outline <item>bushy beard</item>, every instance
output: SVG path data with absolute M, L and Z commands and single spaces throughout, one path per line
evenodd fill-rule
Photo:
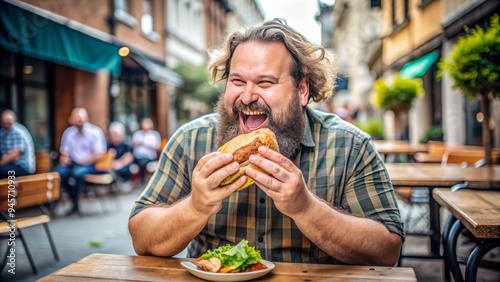
M 239 127 L 239 112 L 243 110 L 248 110 L 261 111 L 267 114 L 269 121 L 269 129 L 275 133 L 281 154 L 289 159 L 296 154 L 299 148 L 305 129 L 305 121 L 304 110 L 298 98 L 298 91 L 296 95 L 290 99 L 288 105 L 275 113 L 265 104 L 261 105 L 254 101 L 248 105 L 244 105 L 241 101 L 237 101 L 233 106 L 232 112 L 225 111 L 224 102 L 224 93 L 220 96 L 215 108 L 216 113 L 218 113 L 220 119 L 216 131 L 215 141 L 218 148 L 241 133 Z

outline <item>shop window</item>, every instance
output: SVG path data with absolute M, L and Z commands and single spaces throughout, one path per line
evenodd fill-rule
M 24 106 L 24 124 L 31 134 L 33 139 L 36 150 L 43 149 L 50 149 L 50 130 L 48 106 L 48 95 L 46 89 L 35 87 L 25 87 Z
M 112 109 L 112 120 L 122 122 L 126 128 L 127 141 L 131 141 L 130 138 L 135 131 L 139 129 L 140 125 L 139 124 L 140 120 L 145 117 L 152 117 L 152 110 L 153 104 L 151 100 L 154 93 L 151 88 L 137 80 L 133 79 L 129 80 L 123 80 L 119 81 L 119 87 L 117 96 L 113 98 Z
M 22 103 L 23 107 L 22 114 L 22 121 L 31 134 L 35 145 L 35 149 L 50 149 L 51 142 L 50 137 L 51 127 L 49 113 L 49 101 L 47 77 L 48 77 L 48 63 L 44 61 L 25 56 L 20 67 L 24 82 Z
M 15 75 L 14 55 L 12 53 L 2 49 L 0 51 L 2 54 L 2 56 L 0 56 L 0 77 L 9 78 L 13 78 Z
M 150 40 L 154 42 L 157 42 L 160 38 L 159 34 L 155 32 L 154 31 L 154 21 L 152 13 L 152 4 L 151 0 L 144 0 L 143 3 L 143 13 L 141 19 L 141 30 L 143 35 Z
M 129 14 L 127 4 L 127 0 L 114 0 L 115 8 L 114 15 L 114 19 L 132 28 L 133 28 L 137 25 L 137 21 L 133 16 Z
M 34 82 L 41 83 L 45 84 L 46 78 L 46 63 L 43 61 L 27 57 L 25 57 L 22 67 L 23 80 L 27 82 Z
M 24 56 L 20 54 L 15 55 L 6 51 L 1 55 L 0 72 L 0 110 L 9 109 L 13 110 L 16 114 L 19 122 L 27 128 L 33 139 L 36 150 L 41 149 L 50 150 L 53 136 L 52 133 L 51 114 L 54 110 L 49 111 L 50 97 L 48 88 L 50 75 L 50 64 L 44 61 L 29 57 Z

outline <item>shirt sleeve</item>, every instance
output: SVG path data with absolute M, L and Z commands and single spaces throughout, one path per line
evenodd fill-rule
M 96 126 L 95 131 L 95 133 L 97 141 L 95 145 L 96 153 L 105 153 L 107 150 L 106 140 L 103 132 L 100 128 Z
M 61 140 L 60 153 L 64 155 L 69 155 L 70 147 L 69 149 L 68 137 L 69 133 L 67 128 L 63 133 Z
M 172 137 L 168 143 L 166 152 L 161 155 L 157 169 L 153 175 L 142 193 L 135 202 L 130 215 L 132 217 L 148 207 L 157 203 L 172 204 L 181 198 L 187 196 L 190 192 L 190 176 L 189 172 L 192 166 L 188 164 L 188 158 L 185 154 L 184 148 L 185 144 L 189 142 L 182 133 Z
M 372 219 L 381 223 L 390 231 L 398 234 L 404 239 L 404 228 L 399 209 L 392 184 L 385 166 L 380 156 L 376 151 L 373 144 L 369 139 L 365 139 L 353 146 L 352 159 L 349 164 L 349 175 L 344 190 L 344 196 L 342 202 L 342 206 L 354 214 L 359 214 Z
M 159 132 L 155 131 L 154 133 L 155 137 L 155 141 L 154 148 L 158 150 L 160 148 L 161 144 L 161 134 L 160 136 Z
M 14 139 L 13 145 L 11 149 L 15 149 L 21 151 L 19 152 L 23 153 L 27 152 L 28 148 L 28 145 L 26 140 L 20 131 L 15 130 L 14 129 L 12 133 L 13 135 L 13 141 Z

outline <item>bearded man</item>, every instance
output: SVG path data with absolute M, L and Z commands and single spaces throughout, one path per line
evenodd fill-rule
M 187 257 L 197 257 L 208 250 L 245 239 L 261 253 L 263 259 L 274 261 L 314 263 L 338 263 L 394 266 L 397 262 L 404 237 L 403 226 L 391 183 L 385 167 L 369 136 L 337 116 L 313 110 L 308 104 L 312 101 L 318 102 L 325 101 L 333 92 L 335 74 L 323 47 L 315 45 L 280 20 L 273 20 L 241 32 L 234 32 L 220 48 L 211 52 L 211 64 L 212 82 L 225 81 L 225 88 L 216 107 L 216 113 L 204 116 L 181 127 L 170 139 L 150 182 L 134 205 L 129 221 L 129 228 L 136 253 L 143 255 L 172 256 L 187 248 Z M 220 187 L 221 181 L 239 169 L 239 164 L 233 160 L 233 154 L 216 152 L 218 147 L 238 135 L 251 132 L 260 128 L 269 128 L 275 133 L 280 153 L 260 146 L 259 153 L 250 157 L 250 162 L 265 172 L 247 167 L 244 175 L 230 185 Z M 247 176 L 253 178 L 256 184 L 242 190 L 238 190 L 246 181 Z

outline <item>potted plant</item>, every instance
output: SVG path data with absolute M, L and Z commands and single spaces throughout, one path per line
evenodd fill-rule
M 373 90 L 370 99 L 372 105 L 376 108 L 382 109 L 384 111 L 392 111 L 395 117 L 396 138 L 403 138 L 406 136 L 407 118 L 408 111 L 412 108 L 415 99 L 423 95 L 424 92 L 421 79 L 405 79 L 398 74 L 391 79 L 380 78 L 374 82 Z
M 454 81 L 452 87 L 460 89 L 465 95 L 471 99 L 478 97 L 481 103 L 482 112 L 484 116 L 482 137 L 485 150 L 485 164 L 491 164 L 491 132 L 489 127 L 490 121 L 490 104 L 492 99 L 496 98 L 500 98 L 500 33 L 499 16 L 495 15 L 491 18 L 490 27 L 486 30 L 480 27 L 473 29 L 467 31 L 467 35 L 460 38 L 457 43 L 451 51 L 448 59 L 442 58 L 438 65 L 438 71 L 437 75 L 439 79 L 446 71 Z

